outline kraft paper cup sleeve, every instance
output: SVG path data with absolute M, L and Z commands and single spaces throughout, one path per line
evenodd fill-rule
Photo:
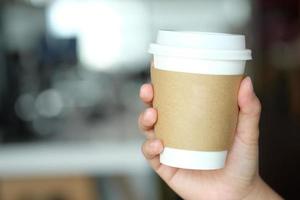
M 155 133 L 157 137 L 163 140 L 165 146 L 173 148 L 197 151 L 221 151 L 228 150 L 231 145 L 237 122 L 238 109 L 237 100 L 237 96 L 239 88 L 243 75 L 226 76 L 218 75 L 205 75 L 185 73 L 173 72 L 161 70 L 151 67 L 151 75 L 154 88 L 154 95 L 153 106 L 158 110 L 158 119 L 155 126 Z

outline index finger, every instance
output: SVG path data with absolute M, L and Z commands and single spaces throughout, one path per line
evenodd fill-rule
M 154 96 L 153 93 L 153 88 L 152 84 L 148 83 L 147 84 L 143 84 L 140 89 L 140 93 L 139 95 L 142 101 L 146 104 L 151 106 L 152 105 L 153 97 Z

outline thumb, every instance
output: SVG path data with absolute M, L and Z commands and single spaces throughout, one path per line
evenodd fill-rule
M 261 105 L 259 100 L 255 94 L 253 88 L 252 82 L 250 78 L 246 77 L 241 83 L 238 96 L 238 103 L 240 111 L 239 110 L 238 122 L 234 142 L 228 157 L 227 162 L 227 168 L 230 173 L 238 174 L 239 176 L 244 177 L 251 179 L 254 175 L 256 173 L 258 161 L 258 148 L 259 126 L 259 122 L 261 109 Z
M 253 89 L 253 85 L 251 80 L 250 77 L 246 77 L 242 82 L 240 88 L 238 96 L 238 103 L 240 110 L 238 119 L 237 132 L 236 131 L 237 137 L 246 145 L 251 145 L 249 146 L 257 145 L 258 143 L 259 129 L 259 122 L 261 109 L 261 105 L 259 100 L 255 94 Z

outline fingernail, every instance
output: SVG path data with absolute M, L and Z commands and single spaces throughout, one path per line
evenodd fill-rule
M 143 116 L 144 120 L 149 122 L 150 120 L 151 122 L 151 115 L 152 115 L 150 110 L 148 109 L 147 109 L 144 114 Z
M 251 78 L 248 76 L 247 76 L 244 81 L 247 82 L 244 84 L 246 84 L 249 89 L 249 90 L 253 91 L 254 89 L 253 88 L 253 84 Z

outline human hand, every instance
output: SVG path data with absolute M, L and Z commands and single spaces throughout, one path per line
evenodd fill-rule
M 146 133 L 147 141 L 142 145 L 142 150 L 146 158 L 151 166 L 160 177 L 179 195 L 184 199 L 193 200 L 206 199 L 204 200 L 223 199 L 233 200 L 248 199 L 281 199 L 260 177 L 258 171 L 258 151 L 259 123 L 261 108 L 260 102 L 254 92 L 251 80 L 248 76 L 242 81 L 238 96 L 239 113 L 237 126 L 234 141 L 231 149 L 228 155 L 224 169 L 212 170 L 190 170 L 171 167 L 160 163 L 159 156 L 163 149 L 163 145 L 161 141 L 155 138 L 153 127 L 157 119 L 157 113 L 155 109 L 151 107 L 153 98 L 153 88 L 151 84 L 145 84 L 141 87 L 140 96 L 143 102 L 150 106 L 139 116 L 139 127 Z

